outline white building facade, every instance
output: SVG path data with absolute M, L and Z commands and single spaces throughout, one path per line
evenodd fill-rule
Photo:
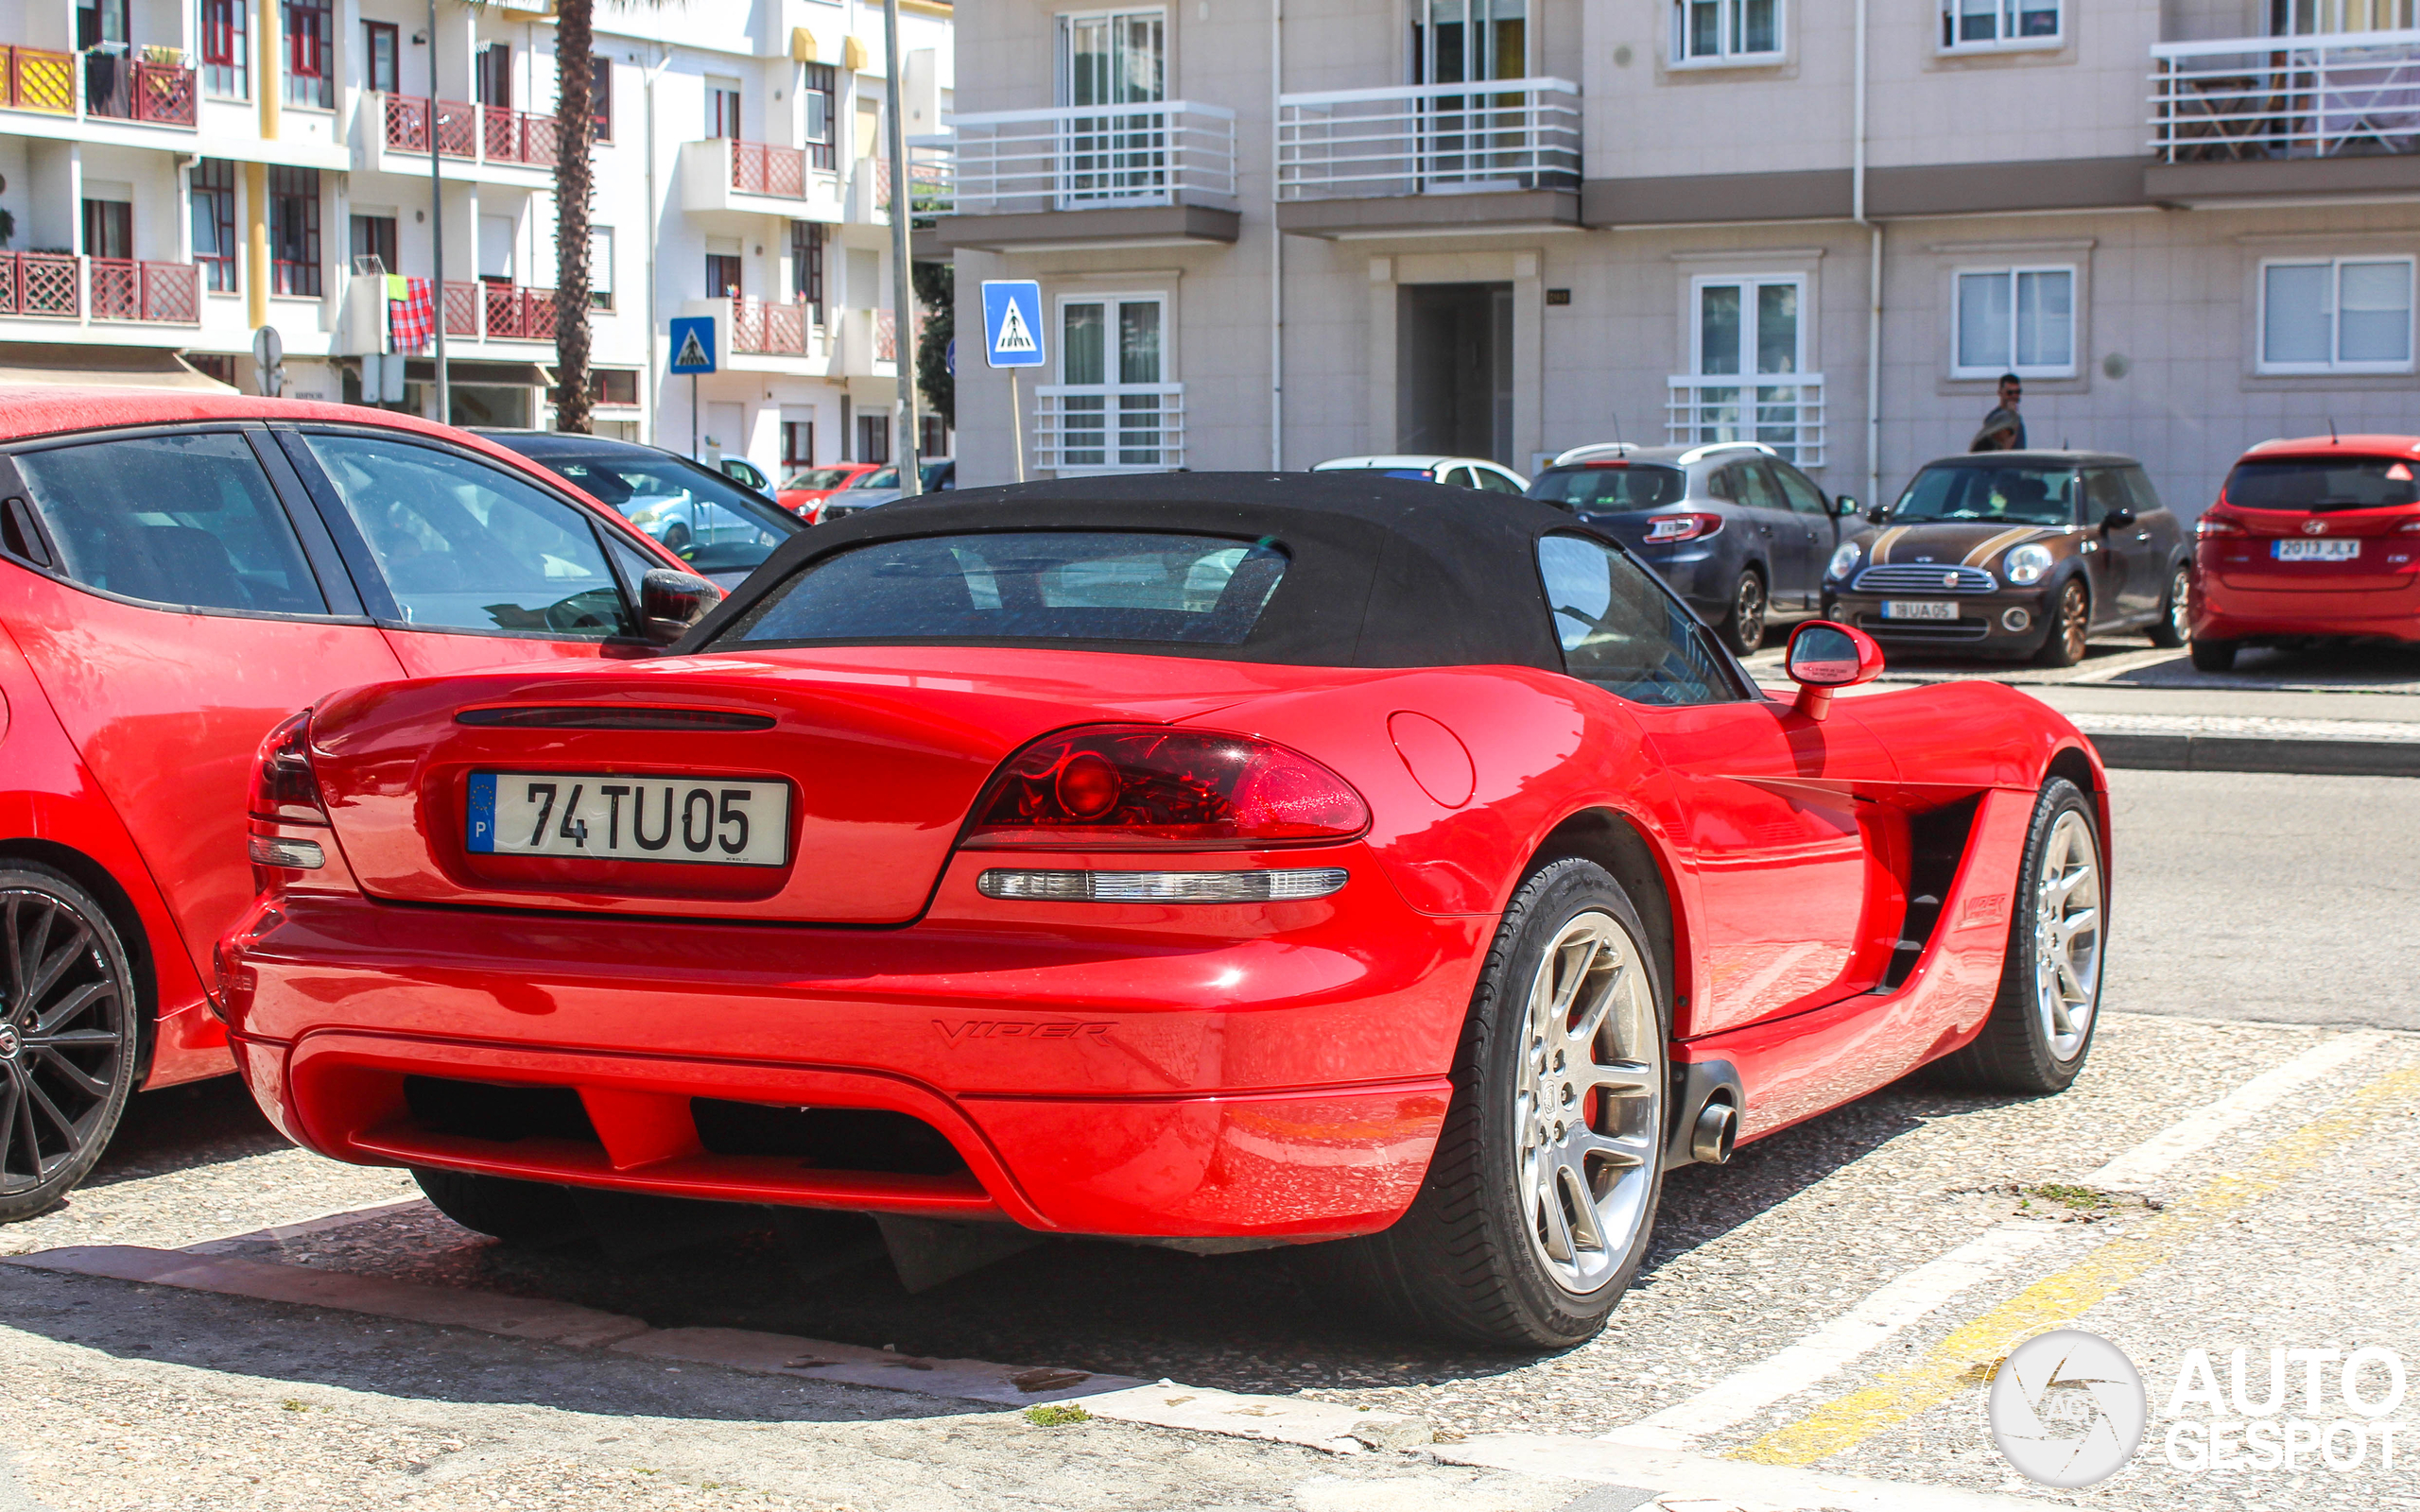
M 280 333 L 289 395 L 357 399 L 360 354 L 381 347 L 384 300 L 347 292 L 383 272 L 429 279 L 442 221 L 442 318 L 456 423 L 548 425 L 555 315 L 555 24 L 549 0 L 475 6 L 422 0 L 17 0 L 0 8 L 0 207 L 15 224 L 0 256 L 0 378 L 116 376 L 124 382 L 198 382 L 183 368 L 254 392 L 253 333 L 267 325 Z M 597 5 L 592 340 L 599 432 L 669 446 L 745 455 L 771 475 L 808 462 L 890 458 L 900 339 L 892 329 L 883 8 L 860 0 L 702 0 L 655 7 Z M 951 104 L 952 7 L 938 0 L 900 0 L 906 129 L 926 134 Z M 691 314 L 716 317 L 719 370 L 696 382 L 667 377 L 669 321 Z M 406 407 L 436 417 L 433 352 L 406 357 Z
M 1893 494 L 1926 458 L 1967 449 L 2005 371 L 2023 377 L 2030 441 L 2138 455 L 2172 506 L 2198 512 L 2242 447 L 2273 435 L 2420 430 L 2412 318 L 2420 207 L 2420 21 L 2409 0 L 1168 0 L 1159 5 L 996 0 L 959 16 L 959 45 L 989 65 L 963 82 L 948 143 L 957 198 L 938 227 L 969 309 L 983 278 L 1041 280 L 1052 363 L 1021 395 L 1029 470 L 1300 468 L 1332 455 L 1413 450 L 1486 455 L 1523 470 L 1583 441 L 1765 439 L 1842 494 Z M 1014 465 L 1006 375 L 966 369 L 958 403 L 966 481 L 1004 479 Z

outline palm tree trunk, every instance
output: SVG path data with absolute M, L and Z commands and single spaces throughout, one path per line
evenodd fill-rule
M 590 228 L 593 183 L 593 40 L 594 0 L 560 0 L 557 31 L 559 153 L 555 175 L 558 225 L 558 268 L 556 304 L 557 387 L 556 393 L 557 429 L 584 435 L 592 431 L 590 357 L 591 310 Z

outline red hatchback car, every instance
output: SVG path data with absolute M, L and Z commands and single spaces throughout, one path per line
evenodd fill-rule
M 2382 436 L 2344 436 L 2263 442 L 2241 456 L 2214 505 L 2200 520 L 2189 616 L 2193 663 L 2202 670 L 2227 671 L 2241 645 L 2363 640 L 2420 644 L 2420 438 Z
M 246 858 L 245 787 L 263 736 L 296 709 L 347 685 L 507 662 L 596 661 L 652 650 L 640 613 L 679 620 L 719 595 L 643 534 L 531 464 L 465 433 L 382 412 L 332 404 L 62 389 L 0 389 L 0 1220 L 27 1216 L 54 1203 L 98 1158 L 131 1092 L 230 1071 L 224 1029 L 211 1004 L 212 949 L 258 890 Z
M 1034 484 L 906 501 L 795 537 L 666 659 L 627 667 L 529 667 L 391 682 L 327 697 L 265 747 L 251 807 L 266 890 L 222 948 L 233 1038 L 254 1096 L 297 1142 L 343 1160 L 410 1166 L 443 1211 L 503 1238 L 560 1230 L 583 1187 L 1212 1247 L 1332 1240 L 1405 1320 L 1493 1343 L 1565 1344 L 1599 1329 L 1645 1256 L 1664 1171 L 1814 1117 L 1943 1057 L 1976 1082 L 2040 1093 L 2067 1086 L 2088 1054 L 2102 973 L 2105 783 L 2090 747 L 2059 714 L 2008 687 L 1970 680 L 1831 701 L 1882 666 L 1860 631 L 1811 624 L 1792 639 L 1795 705 L 1762 694 L 1690 610 L 1615 540 L 1547 505 L 1361 475 L 1190 475 Z

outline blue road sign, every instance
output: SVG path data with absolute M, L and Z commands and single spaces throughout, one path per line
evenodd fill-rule
M 954 377 L 956 370 L 956 344 L 954 336 L 945 344 L 944 354 L 945 372 Z
M 994 368 L 1041 367 L 1045 364 L 1040 287 L 1037 281 L 986 281 L 982 284 L 987 364 Z
M 716 322 L 713 317 L 676 318 L 669 322 L 669 333 L 673 354 L 668 369 L 671 374 L 700 374 L 716 372 Z

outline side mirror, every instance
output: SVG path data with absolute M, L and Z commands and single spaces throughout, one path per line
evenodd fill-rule
M 722 590 L 706 578 L 667 569 L 652 569 L 643 576 L 640 593 L 640 613 L 644 637 L 657 645 L 668 645 L 678 641 L 724 597 Z
M 1864 512 L 1866 520 L 1876 525 L 1886 524 L 1889 518 L 1889 511 L 1887 507 L 1877 505 L 1867 507 Z
M 2108 511 L 2103 520 L 2103 526 L 2107 529 L 2119 529 L 2131 526 L 2136 522 L 2136 515 L 2133 509 L 2121 507 Z
M 1859 511 L 1859 506 L 1855 498 L 1845 495 L 1840 495 L 1833 500 L 1833 510 L 1837 517 L 1845 518 L 1857 515 Z
M 1823 620 L 1806 623 L 1791 634 L 1785 656 L 1789 676 L 1800 686 L 1795 711 L 1816 721 L 1825 717 L 1835 690 L 1872 681 L 1885 669 L 1882 649 L 1870 636 L 1853 627 Z

